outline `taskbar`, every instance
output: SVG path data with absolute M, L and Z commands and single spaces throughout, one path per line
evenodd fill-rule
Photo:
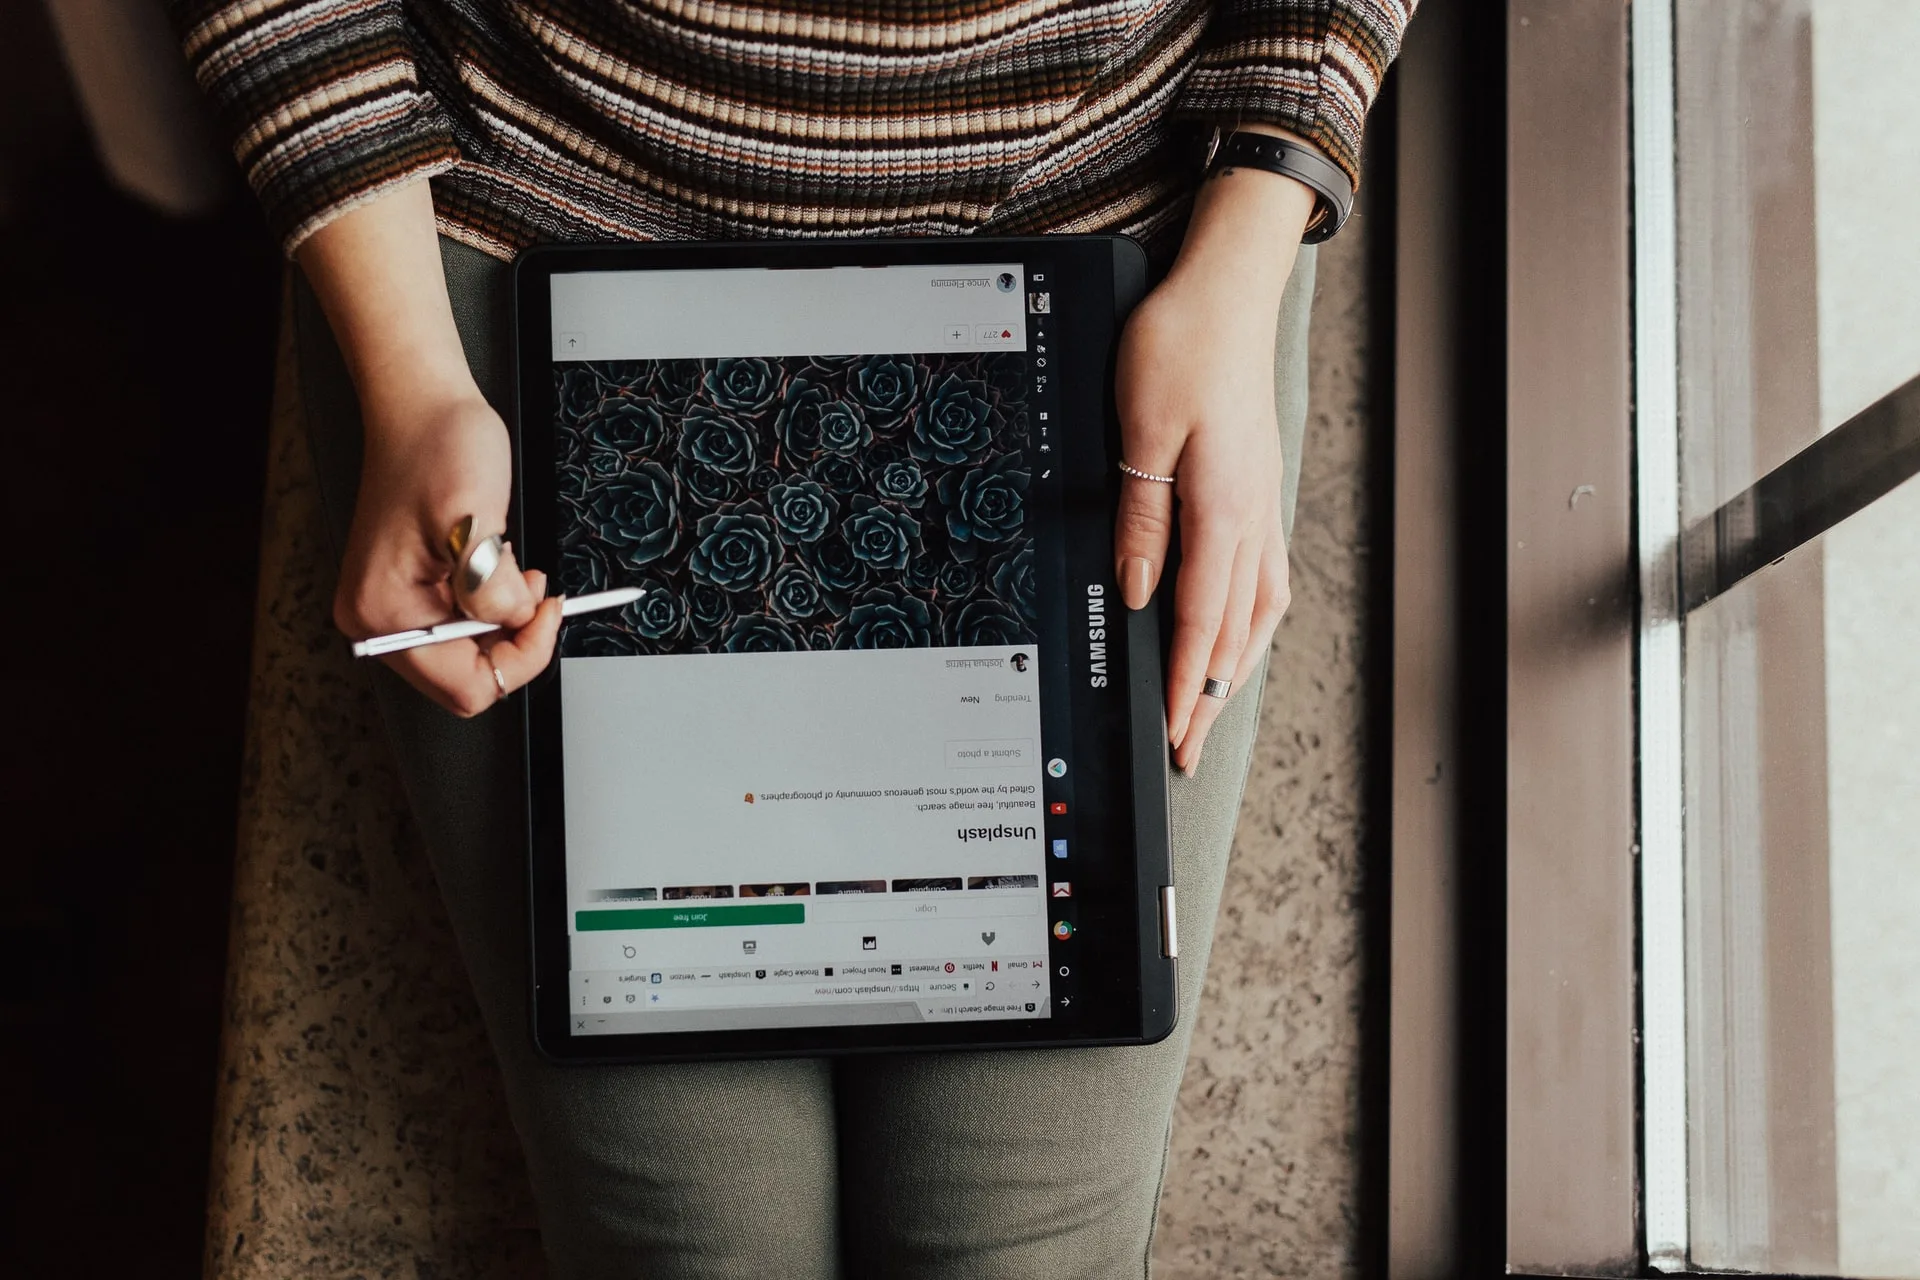
M 1042 957 L 1000 957 L 804 965 L 744 963 L 654 970 L 575 971 L 570 977 L 573 1034 L 628 1034 L 691 1030 L 1050 1017 L 1048 961 Z

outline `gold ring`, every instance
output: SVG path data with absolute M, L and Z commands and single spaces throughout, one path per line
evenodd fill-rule
M 450 528 L 447 539 L 449 549 L 456 563 L 460 560 L 466 550 L 466 546 L 471 537 L 475 519 L 471 514 L 464 517 Z

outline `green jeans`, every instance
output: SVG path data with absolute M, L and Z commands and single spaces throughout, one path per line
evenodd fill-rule
M 1181 941 L 1179 1026 L 1165 1042 L 1145 1047 L 916 1054 L 661 1066 L 557 1066 L 539 1057 L 531 1043 L 522 770 L 512 719 L 500 713 L 459 722 L 382 670 L 376 679 L 390 739 L 503 1072 L 513 1120 L 526 1151 L 554 1276 L 770 1280 L 1120 1277 L 1146 1274 L 1172 1112 L 1191 1035 L 1258 715 L 1259 679 L 1234 695 L 1212 732 L 1202 770 L 1170 782 Z M 343 546 L 357 485 L 361 446 L 359 414 L 343 364 L 312 294 L 298 282 L 293 306 L 300 392 L 335 550 Z M 472 249 L 442 241 L 455 315 L 479 386 L 511 422 L 507 267 Z M 1285 457 L 1285 512 L 1290 526 L 1303 430 L 1313 251 L 1303 249 L 1278 321 L 1275 382 Z

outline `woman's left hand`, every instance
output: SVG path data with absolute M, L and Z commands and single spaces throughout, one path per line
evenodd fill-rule
M 1166 679 L 1169 737 L 1176 766 L 1190 774 L 1198 766 L 1204 741 L 1226 701 L 1201 693 L 1207 679 L 1231 680 L 1236 692 L 1254 674 L 1289 603 L 1288 567 L 1281 512 L 1282 469 L 1272 374 L 1279 304 L 1314 198 L 1309 189 L 1278 175 L 1241 169 L 1215 177 L 1202 187 L 1178 261 L 1163 283 L 1136 309 L 1123 334 L 1118 361 L 1117 396 L 1125 461 L 1138 469 L 1176 479 L 1172 486 L 1124 475 L 1116 536 L 1116 572 L 1128 608 L 1143 608 L 1161 578 L 1176 517 L 1181 535 L 1182 562 L 1175 586 L 1172 647 Z

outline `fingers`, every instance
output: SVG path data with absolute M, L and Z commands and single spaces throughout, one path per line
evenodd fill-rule
M 1175 746 L 1175 764 L 1189 774 L 1197 768 L 1208 732 L 1226 706 L 1226 699 L 1204 693 L 1205 681 L 1210 678 L 1234 680 L 1248 645 L 1251 621 L 1257 595 L 1263 548 L 1261 540 L 1243 540 L 1234 551 L 1229 588 L 1212 645 L 1206 654 L 1201 682 L 1185 732 Z
M 1257 590 L 1250 624 L 1249 639 L 1233 678 L 1236 689 L 1247 685 L 1254 677 L 1262 657 L 1270 651 L 1275 631 L 1290 605 L 1290 575 L 1288 553 L 1283 528 L 1277 516 L 1268 533 L 1266 546 L 1260 560 Z
M 561 599 L 557 597 L 541 601 L 528 624 L 508 637 L 495 640 L 487 650 L 479 656 L 479 667 L 492 685 L 492 669 L 498 669 L 509 693 L 529 683 L 547 667 L 552 658 L 561 619 Z
M 1171 534 L 1174 505 L 1173 486 L 1123 475 L 1116 529 L 1116 577 L 1125 606 L 1132 611 L 1144 608 L 1157 586 L 1164 566 Z
M 1231 523 L 1209 515 L 1195 515 L 1193 506 L 1184 509 L 1182 566 L 1175 583 L 1174 622 L 1167 677 L 1169 739 L 1177 755 L 1189 731 L 1195 707 L 1212 658 L 1231 591 L 1240 530 Z
M 498 702 L 501 695 L 481 657 L 480 647 L 473 640 L 462 640 L 408 650 L 381 659 L 422 694 L 457 716 L 466 719 L 479 714 Z
M 503 544 L 499 563 L 478 591 L 467 593 L 464 587 L 464 572 L 457 568 L 453 576 L 455 600 L 470 617 L 516 629 L 525 626 L 532 618 L 539 598 L 530 590 L 525 577 L 518 568 L 511 544 Z
M 515 569 L 513 577 L 530 600 L 539 600 L 523 626 L 497 637 L 483 637 L 485 648 L 470 639 L 423 647 L 388 656 L 383 660 L 418 690 L 454 714 L 465 718 L 478 715 L 541 673 L 551 660 L 561 621 L 561 598 L 544 598 L 546 575 L 534 570 L 523 575 Z M 497 577 L 509 571 L 504 563 L 495 573 Z M 494 677 L 495 668 L 501 673 L 499 683 Z

